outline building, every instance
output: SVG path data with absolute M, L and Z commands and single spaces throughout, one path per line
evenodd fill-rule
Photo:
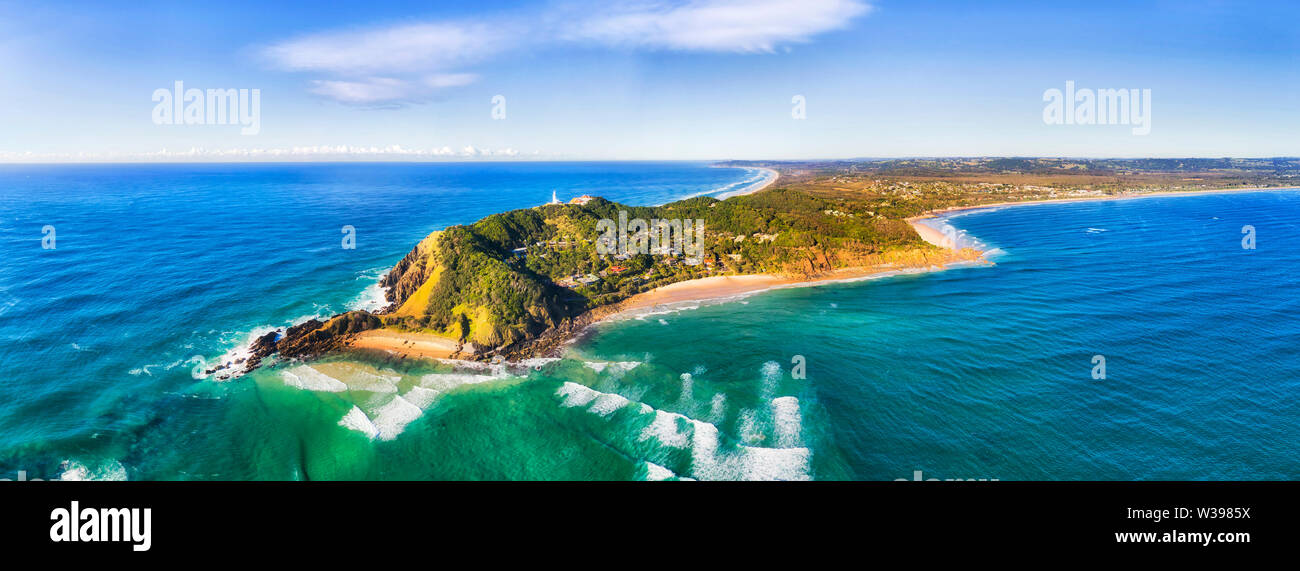
M 569 204 L 581 205 L 585 205 L 596 197 L 589 195 L 584 195 L 574 198 L 570 200 Z

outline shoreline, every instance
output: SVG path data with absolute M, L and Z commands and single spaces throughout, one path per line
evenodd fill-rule
M 956 206 L 934 210 L 906 219 L 910 222 L 916 220 L 969 210 L 1029 205 L 1109 201 L 1148 198 L 1189 196 L 1194 195 L 1213 195 L 1258 192 L 1270 192 L 1290 190 L 1300 190 L 1300 186 L 1286 186 L 1284 187 L 1262 187 L 1192 190 L 1143 192 L 1111 195 L 1067 198 L 1039 199 L 1023 201 L 1008 201 L 976 205 Z
M 1158 197 L 1292 190 L 1296 187 L 1268 187 L 1195 191 L 1172 191 L 994 203 L 938 209 L 905 219 L 923 241 L 942 249 L 943 257 L 921 263 L 889 264 L 877 266 L 842 268 L 823 275 L 794 277 L 775 274 L 750 274 L 709 276 L 665 285 L 632 296 L 620 302 L 591 309 L 519 346 L 502 351 L 500 355 L 511 362 L 530 358 L 559 356 L 567 346 L 590 334 L 596 325 L 662 310 L 673 310 L 679 305 L 740 298 L 772 290 L 871 280 L 885 277 L 941 271 L 960 264 L 988 263 L 982 251 L 959 250 L 938 230 L 920 221 L 969 210 L 1055 203 L 1070 203 Z M 427 333 L 379 328 L 360 332 L 348 336 L 342 343 L 344 349 L 383 352 L 397 358 L 482 360 L 483 355 L 462 352 L 466 348 L 456 340 Z M 757 192 L 774 184 L 779 177 L 779 172 L 765 167 L 756 167 L 773 173 L 772 178 L 761 185 L 732 196 L 740 196 Z
M 635 295 L 616 305 L 616 310 L 594 321 L 592 325 L 629 318 L 643 310 L 653 310 L 687 303 L 706 302 L 738 298 L 775 290 L 872 280 L 899 275 L 907 275 L 941 271 L 952 265 L 977 261 L 977 259 L 965 260 L 953 259 L 941 265 L 884 267 L 860 267 L 842 268 L 817 277 L 798 278 L 769 274 L 752 274 L 713 276 L 678 282 Z
M 873 280 L 896 276 L 928 273 L 962 265 L 986 263 L 982 253 L 965 255 L 947 248 L 945 257 L 926 264 L 892 265 L 843 268 L 818 276 L 794 277 L 771 274 L 750 274 L 711 276 L 669 284 L 630 297 L 620 302 L 594 308 L 520 346 L 505 352 L 504 358 L 511 363 L 533 358 L 560 357 L 567 346 L 591 334 L 595 325 L 632 318 L 643 313 L 652 313 L 659 309 L 672 310 L 678 305 L 736 299 L 774 290 Z M 354 350 L 380 351 L 400 359 L 410 358 L 476 360 L 477 355 L 465 355 L 457 341 L 432 334 L 383 329 L 360 332 L 343 342 L 344 348 Z
M 1300 190 L 1300 187 L 1290 186 L 1286 187 L 1261 187 L 1175 191 L 1160 191 L 1140 193 L 1128 193 L 1113 195 L 1019 201 L 1008 201 L 976 205 L 956 206 L 933 210 L 904 219 L 924 241 L 940 247 L 951 249 L 953 246 L 941 231 L 922 223 L 921 220 L 943 218 L 949 215 L 972 210 L 1064 203 L 1097 202 L 1149 198 L 1190 196 L 1195 195 L 1214 195 L 1255 192 L 1270 192 L 1290 190 Z
M 720 200 L 724 200 L 732 197 L 749 195 L 758 192 L 771 186 L 779 179 L 780 175 L 779 171 L 766 167 L 740 167 L 743 168 L 753 168 L 770 173 L 771 177 L 762 184 L 753 188 L 739 192 L 722 193 L 716 197 Z M 726 167 L 729 168 L 736 168 L 734 167 Z

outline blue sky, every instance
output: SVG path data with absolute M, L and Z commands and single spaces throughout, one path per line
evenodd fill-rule
M 1300 121 L 1300 10 L 1294 2 L 1252 3 L 1192 1 L 1068 3 L 822 0 L 705 0 L 355 3 L 295 2 L 0 2 L 0 161 L 89 160 L 321 160 L 345 158 L 412 160 L 519 159 L 771 159 L 985 155 L 1084 156 L 1297 156 Z M 1151 89 L 1151 133 L 1138 136 L 1122 125 L 1048 125 L 1043 120 L 1044 90 L 1063 89 L 1067 80 L 1085 88 Z M 179 81 L 198 89 L 259 89 L 260 130 L 245 136 L 238 125 L 155 125 L 153 92 Z M 805 98 L 806 119 L 792 118 L 792 97 Z M 493 119 L 493 98 L 505 96 L 505 119 Z

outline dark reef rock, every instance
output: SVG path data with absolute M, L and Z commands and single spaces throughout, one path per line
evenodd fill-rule
M 305 359 L 318 356 L 341 348 L 349 337 L 360 332 L 381 327 L 382 323 L 378 317 L 366 311 L 353 311 L 331 317 L 327 322 L 314 319 L 292 326 L 281 335 L 277 332 L 273 332 L 256 339 L 250 348 L 253 355 L 247 360 L 247 371 L 256 368 L 262 360 L 276 354 L 283 359 Z

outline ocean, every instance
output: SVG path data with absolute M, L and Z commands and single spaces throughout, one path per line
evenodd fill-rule
M 696 195 L 726 196 L 761 182 L 759 171 L 694 163 L 540 163 L 191 165 L 30 165 L 0 169 L 0 478 L 171 480 L 320 479 L 491 479 L 572 480 L 739 479 L 885 480 L 922 478 L 1024 480 L 1295 479 L 1300 468 L 1290 451 L 1300 439 L 1300 351 L 1296 309 L 1300 191 L 1280 191 L 1010 207 L 963 212 L 944 219 L 991 253 L 992 265 L 772 291 L 726 300 L 686 304 L 601 325 L 559 359 L 512 364 L 414 363 L 351 355 L 265 368 L 229 382 L 206 377 L 201 369 L 232 358 L 250 339 L 274 328 L 380 302 L 376 280 L 430 231 L 510 209 L 591 193 L 629 204 L 657 204 Z M 340 248 L 344 225 L 355 228 L 356 250 Z M 1256 228 L 1255 249 L 1242 248 L 1242 227 Z M 54 249 L 42 249 L 43 226 L 54 227 Z

